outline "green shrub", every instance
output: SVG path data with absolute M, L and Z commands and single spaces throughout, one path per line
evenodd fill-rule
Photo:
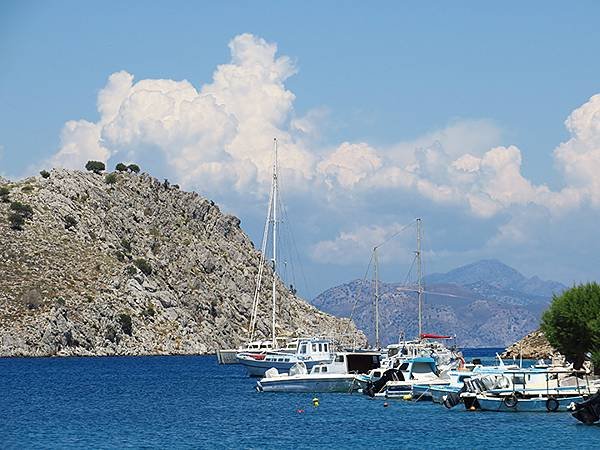
M 148 276 L 152 274 L 152 268 L 149 262 L 144 259 L 140 258 L 139 258 L 134 261 L 134 265 L 143 273 Z
M 131 241 L 127 239 L 122 239 L 120 243 L 122 248 L 126 254 L 130 254 L 132 250 Z
M 94 173 L 99 174 L 105 170 L 105 165 L 103 162 L 90 160 L 86 164 L 85 169 L 86 167 L 86 170 L 94 172 Z
M 28 219 L 32 219 L 33 217 L 33 209 L 29 205 L 21 203 L 21 202 L 16 201 L 11 203 L 10 208 L 10 209 L 16 213 L 20 214 L 23 218 Z
M 65 227 L 68 231 L 68 229 L 76 227 L 77 223 L 78 223 L 76 219 L 72 216 L 70 215 L 68 215 L 64 217 Z
M 117 177 L 116 173 L 110 173 L 105 176 L 105 183 L 108 184 L 115 184 L 117 181 Z
M 128 168 L 127 167 L 126 165 L 122 163 L 118 163 L 115 167 L 115 171 L 116 170 L 120 172 L 126 172 Z
M 9 200 L 10 189 L 6 187 L 2 186 L 1 188 L 0 186 L 0 201 L 1 201 L 8 204 Z
M 22 230 L 23 225 L 25 224 L 25 220 L 21 214 L 15 213 L 11 213 L 8 218 L 9 220 L 10 228 L 14 230 Z
M 25 193 L 29 193 L 33 191 L 34 187 L 28 184 L 21 188 L 21 191 Z
M 130 164 L 127 168 L 128 168 L 128 170 L 136 174 L 140 172 L 140 167 L 138 165 L 134 164 Z
M 42 170 L 39 172 L 42 177 L 46 179 L 50 177 L 50 173 L 49 172 L 45 170 Z
M 131 265 L 126 268 L 126 272 L 131 276 L 135 275 L 137 272 L 137 270 L 135 266 L 134 266 Z
M 123 332 L 124 333 L 130 336 L 132 335 L 132 320 L 130 315 L 125 313 L 121 313 L 118 317 L 118 322 L 120 325 Z

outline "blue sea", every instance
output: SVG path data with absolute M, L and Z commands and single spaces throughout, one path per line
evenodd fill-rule
M 459 406 L 451 410 L 430 403 L 393 401 L 385 409 L 382 400 L 368 398 L 360 394 L 319 394 L 320 406 L 312 407 L 312 394 L 257 393 L 254 388 L 255 380 L 247 377 L 243 368 L 237 365 L 219 366 L 213 356 L 189 356 L 183 357 L 28 358 L 0 360 L 0 448 L 227 448 L 270 449 L 325 448 L 429 449 L 444 448 L 476 449 L 491 448 L 600 448 L 600 427 L 581 425 L 567 413 L 511 413 L 469 412 Z M 491 357 L 496 350 L 465 351 L 469 357 Z

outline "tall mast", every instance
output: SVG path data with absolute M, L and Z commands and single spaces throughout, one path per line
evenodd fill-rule
M 376 348 L 380 348 L 379 322 L 379 287 L 378 262 L 377 247 L 374 247 L 373 251 L 374 257 L 374 267 L 375 289 L 375 344 Z
M 276 332 L 275 328 L 276 324 L 276 281 L 277 259 L 277 210 L 278 196 L 277 198 L 278 190 L 277 173 L 278 167 L 277 156 L 277 139 L 274 137 L 274 154 L 273 177 L 273 256 L 273 269 L 272 292 L 272 345 L 276 347 Z
M 421 219 L 417 217 L 416 221 L 417 233 L 417 249 L 416 253 L 417 263 L 417 273 L 418 281 L 417 279 L 418 299 L 418 339 L 421 339 L 422 333 L 422 300 L 423 296 L 422 275 L 422 268 L 421 245 Z

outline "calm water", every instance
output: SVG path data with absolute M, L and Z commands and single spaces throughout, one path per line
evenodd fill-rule
M 217 366 L 215 357 L 122 357 L 118 358 L 18 359 L 0 359 L 0 448 L 122 448 L 126 447 L 235 448 L 434 448 L 522 448 L 527 447 L 600 448 L 600 426 L 582 426 L 568 414 L 468 412 L 458 407 L 450 411 L 439 405 L 393 401 L 385 409 L 381 399 L 371 400 L 359 394 L 320 394 L 320 407 L 312 408 L 310 394 L 258 393 L 254 391 L 255 380 L 247 378 L 241 366 Z M 488 356 L 490 351 L 479 351 L 475 356 Z

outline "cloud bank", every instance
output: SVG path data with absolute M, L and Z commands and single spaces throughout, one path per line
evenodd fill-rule
M 165 161 L 164 173 L 188 188 L 194 188 L 214 197 L 235 193 L 237 200 L 263 198 L 269 187 L 273 137 L 277 137 L 281 150 L 280 165 L 288 187 L 298 193 L 325 198 L 327 205 L 316 208 L 311 214 L 322 214 L 324 209 L 343 204 L 368 206 L 368 198 L 377 197 L 380 201 L 400 195 L 420 198 L 443 207 L 451 207 L 475 221 L 496 220 L 495 232 L 488 240 L 489 245 L 500 245 L 505 241 L 517 242 L 526 240 L 527 210 L 535 211 L 535 216 L 555 221 L 571 211 L 600 207 L 600 125 L 600 95 L 595 95 L 569 115 L 564 123 L 571 136 L 553 151 L 555 166 L 562 176 L 562 189 L 553 191 L 546 184 L 535 184 L 522 175 L 523 152 L 515 145 L 501 145 L 502 130 L 490 120 L 460 120 L 413 140 L 383 147 L 364 142 L 343 142 L 315 149 L 315 137 L 321 135 L 324 110 L 321 104 L 304 116 L 298 116 L 294 109 L 295 95 L 286 86 L 286 81 L 298 71 L 290 57 L 278 55 L 276 45 L 251 34 L 241 34 L 229 42 L 230 62 L 216 67 L 210 82 L 197 87 L 188 81 L 149 79 L 135 81 L 133 75 L 125 71 L 111 74 L 97 98 L 99 121 L 74 120 L 66 123 L 61 134 L 61 146 L 51 159 L 50 165 L 80 168 L 91 158 L 111 163 L 123 160 L 141 162 L 153 158 Z M 388 223 L 373 224 L 374 214 L 366 212 L 362 223 L 356 217 L 334 224 L 335 234 L 314 244 L 311 253 L 315 260 L 332 264 L 357 258 L 365 252 L 357 243 L 359 239 L 369 241 L 368 249 L 395 226 Z

